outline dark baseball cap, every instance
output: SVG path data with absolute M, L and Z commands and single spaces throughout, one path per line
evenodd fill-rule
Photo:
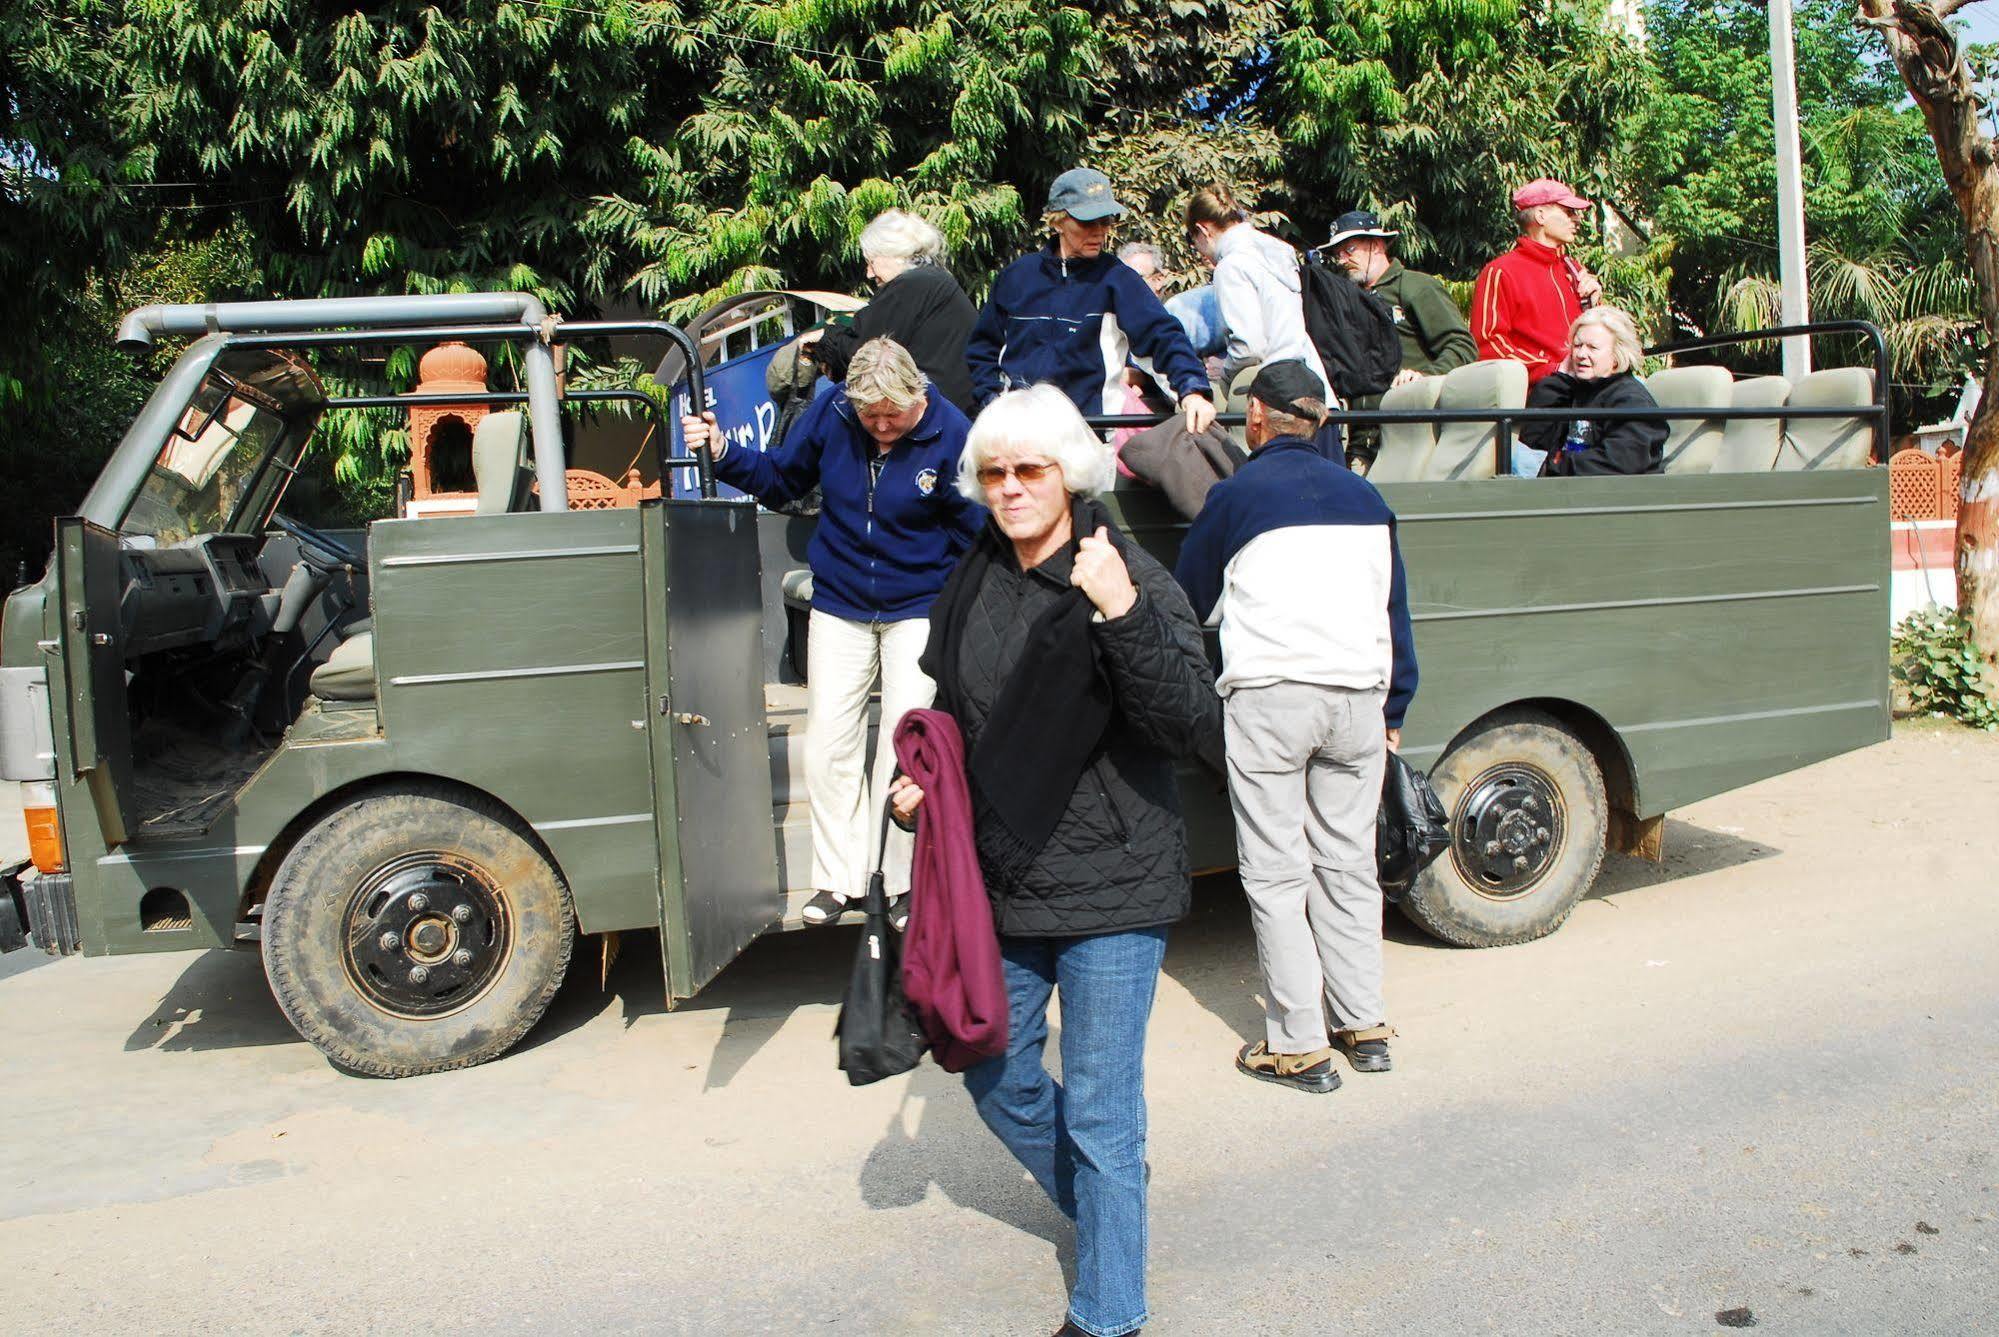
M 1300 406 L 1300 400 L 1314 400 L 1324 405 L 1327 398 L 1326 387 L 1318 375 L 1303 360 L 1287 359 L 1263 364 L 1248 389 L 1248 396 L 1277 411 L 1301 418 L 1316 419 L 1319 413 Z
M 1110 179 L 1101 172 L 1088 168 L 1076 168 L 1063 173 L 1051 185 L 1044 213 L 1064 213 L 1081 223 L 1122 215 L 1128 210 L 1114 198 Z

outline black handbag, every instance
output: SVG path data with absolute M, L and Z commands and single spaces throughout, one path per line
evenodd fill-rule
M 1423 772 L 1417 770 L 1396 753 L 1389 752 L 1385 769 L 1381 801 L 1377 819 L 1377 872 L 1385 899 L 1397 903 L 1405 896 L 1416 877 L 1450 845 L 1447 814 Z
M 881 843 L 864 902 L 864 923 L 835 1031 L 839 1068 L 847 1074 L 850 1085 L 861 1086 L 905 1072 L 917 1066 L 929 1043 L 909 1011 L 901 982 L 899 939 L 889 926 L 882 858 L 886 842 L 888 817 L 885 813 Z

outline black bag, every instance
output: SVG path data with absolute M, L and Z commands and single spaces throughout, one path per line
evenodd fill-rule
M 1447 814 L 1424 774 L 1395 753 L 1389 752 L 1384 775 L 1382 797 L 1377 819 L 1377 875 L 1386 900 L 1399 903 L 1417 876 L 1450 845 Z
M 836 1028 L 838 1065 L 854 1086 L 864 1085 L 914 1069 L 929 1045 L 926 1038 L 909 1012 L 901 981 L 899 940 L 889 926 L 881 853 L 885 847 L 888 819 L 885 814 L 882 841 L 864 902 L 864 924 Z
M 1302 304 L 1307 333 L 1319 354 L 1336 393 L 1346 403 L 1385 392 L 1401 369 L 1402 346 L 1390 306 L 1380 297 L 1356 283 L 1342 270 L 1309 257 L 1301 266 Z

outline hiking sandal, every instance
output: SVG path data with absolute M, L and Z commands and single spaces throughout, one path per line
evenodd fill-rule
M 1375 1026 L 1350 1030 L 1336 1030 L 1332 1037 L 1335 1044 L 1347 1054 L 1350 1064 L 1356 1072 L 1372 1073 L 1389 1071 L 1393 1065 L 1387 1041 L 1398 1034 L 1393 1028 L 1384 1024 Z
M 1236 1059 L 1237 1070 L 1257 1079 L 1316 1094 L 1328 1093 L 1339 1088 L 1342 1080 L 1333 1063 L 1333 1050 L 1329 1047 L 1302 1054 L 1273 1053 L 1262 1040 L 1243 1047 Z

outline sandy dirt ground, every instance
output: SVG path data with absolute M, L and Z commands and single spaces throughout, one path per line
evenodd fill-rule
M 1612 856 L 1596 893 L 1553 938 L 1488 953 L 1442 949 L 1391 918 L 1388 962 L 1397 1069 L 1316 1098 L 1241 1079 L 1229 1060 L 1260 1025 L 1253 943 L 1238 892 L 1224 879 L 1206 883 L 1170 951 L 1151 1034 L 1152 1298 L 1156 1334 L 1714 1332 L 1723 1316 L 1774 1333 L 1965 1333 L 1999 1327 L 1999 803 L 1999 739 L 1917 725 L 1888 744 L 1689 808 L 1670 821 L 1663 865 Z M 956 1082 L 932 1068 L 861 1091 L 844 1086 L 828 1039 L 853 934 L 834 930 L 762 942 L 683 1011 L 664 1012 L 655 940 L 629 937 L 606 992 L 581 968 L 522 1050 L 480 1070 L 394 1083 L 343 1077 L 291 1033 L 270 998 L 255 955 L 217 953 L 54 962 L 26 952 L 0 959 L 0 1327 L 9 1332 L 1048 1333 L 1060 1322 L 1070 1258 L 1064 1225 L 978 1123 Z

